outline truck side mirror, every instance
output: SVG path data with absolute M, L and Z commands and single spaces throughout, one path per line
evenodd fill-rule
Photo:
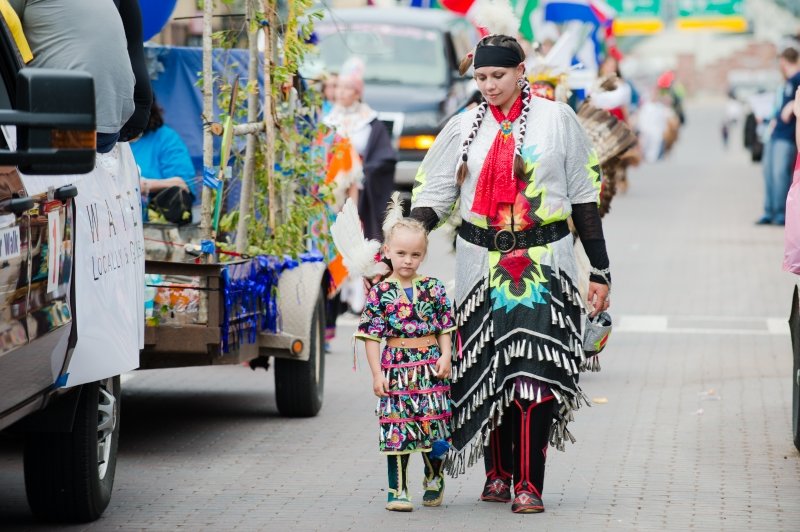
M 96 139 L 95 132 L 96 123 L 95 110 L 94 85 L 91 75 L 84 72 L 34 68 L 24 68 L 17 74 L 17 100 L 15 110 L 0 110 L 0 124 L 16 125 L 17 134 L 17 151 L 0 151 L 0 165 L 16 165 L 24 174 L 73 174 L 90 172 L 94 168 Z

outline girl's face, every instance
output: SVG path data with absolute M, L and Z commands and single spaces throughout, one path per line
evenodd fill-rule
M 337 83 L 337 79 L 334 75 L 324 81 L 323 86 L 323 95 L 324 99 L 330 102 L 334 101 L 336 92 Z
M 359 95 L 352 83 L 340 78 L 336 84 L 335 95 L 335 103 L 344 107 L 349 107 L 355 104 L 359 99 Z
M 426 252 L 426 243 L 425 236 L 423 232 L 403 227 L 399 227 L 392 232 L 390 240 L 385 244 L 384 249 L 385 256 L 390 259 L 394 275 L 398 277 L 401 281 L 409 281 L 415 277 L 418 268 L 425 256 Z
M 524 66 L 521 64 L 516 67 L 497 67 L 487 66 L 476 69 L 474 75 L 479 90 L 488 103 L 496 106 L 505 112 L 508 111 L 519 94 L 520 90 L 517 84 L 517 80 L 524 76 Z

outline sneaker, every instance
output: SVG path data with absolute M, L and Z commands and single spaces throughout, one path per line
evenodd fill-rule
M 544 507 L 541 499 L 531 492 L 524 491 L 520 491 L 515 498 L 512 505 L 512 513 L 539 513 L 544 512 Z
M 767 216 L 763 216 L 754 223 L 757 225 L 768 225 L 772 224 L 772 219 Z
M 397 496 L 391 493 L 388 494 L 388 500 L 385 508 L 390 511 L 409 512 L 413 511 L 413 505 L 408 497 L 407 493 L 404 491 Z
M 435 476 L 431 481 L 423 480 L 423 486 L 425 489 L 423 496 L 423 506 L 433 507 L 440 506 L 443 499 L 444 489 L 444 478 L 440 476 Z
M 481 497 L 481 501 L 494 502 L 500 502 L 507 503 L 511 501 L 510 480 L 506 480 L 499 478 L 487 479 Z

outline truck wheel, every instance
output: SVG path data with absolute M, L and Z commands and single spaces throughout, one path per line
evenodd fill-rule
M 77 407 L 72 432 L 54 433 L 29 433 L 26 437 L 24 452 L 24 472 L 28 502 L 35 516 L 51 521 L 88 522 L 99 518 L 110 502 L 115 473 L 119 431 L 120 377 L 116 377 L 83 385 Z
M 276 399 L 278 410 L 282 415 L 292 417 L 313 417 L 319 412 L 323 401 L 325 357 L 324 353 L 325 331 L 325 317 L 324 292 L 320 291 L 313 313 L 309 338 L 309 361 L 302 361 L 280 358 L 275 359 L 275 375 Z

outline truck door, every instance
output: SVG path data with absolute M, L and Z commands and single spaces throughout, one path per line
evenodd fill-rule
M 45 389 L 53 382 L 49 353 L 41 350 L 38 355 L 29 351 L 28 333 L 26 328 L 29 287 L 29 241 L 30 215 L 24 212 L 13 212 L 16 208 L 12 205 L 13 195 L 19 195 L 23 187 L 15 168 L 0 167 L 0 240 L 0 366 L 3 370 L 0 374 L 0 413 Z

